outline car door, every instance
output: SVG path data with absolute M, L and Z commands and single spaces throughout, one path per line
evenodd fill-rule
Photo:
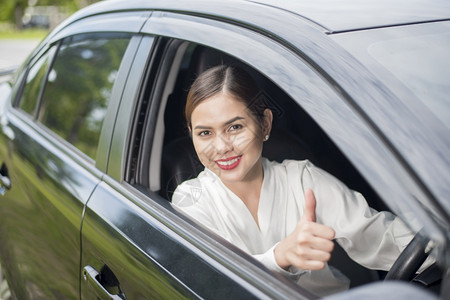
M 120 183 L 105 177 L 103 182 L 96 188 L 89 201 L 85 213 L 82 229 L 82 270 L 81 299 L 89 299 L 93 297 L 104 298 L 145 298 L 149 295 L 155 295 L 180 298 L 189 295 L 189 291 L 168 274 L 164 276 L 164 271 L 157 261 L 150 260 L 148 256 L 142 253 L 143 249 L 148 250 L 151 242 L 155 239 L 164 242 L 164 235 L 157 230 L 159 226 L 153 218 L 145 217 L 145 211 L 121 194 Z M 130 94 L 129 86 L 134 85 L 140 81 L 139 76 L 146 64 L 147 57 L 151 52 L 153 41 L 153 37 L 141 37 L 140 45 L 135 59 L 130 63 L 131 69 L 126 73 L 135 75 L 129 77 L 123 96 L 127 99 L 136 95 Z M 117 121 L 112 118 L 112 122 L 125 122 L 119 114 Z M 136 240 L 147 243 L 147 246 L 136 245 Z M 168 245 L 159 250 L 172 247 Z
M 2 175 L 11 182 L 0 198 L 0 247 L 2 262 L 7 272 L 13 294 L 19 299 L 38 298 L 79 299 L 80 265 L 80 227 L 85 205 L 95 187 L 100 181 L 103 173 L 98 167 L 108 154 L 109 146 L 108 138 L 113 127 L 104 124 L 106 114 L 115 114 L 114 95 L 121 90 L 121 71 L 126 68 L 127 57 L 133 57 L 136 46 L 130 33 L 114 31 L 114 26 L 96 17 L 67 27 L 51 40 L 40 46 L 40 52 L 31 59 L 24 70 L 23 83 L 7 112 L 6 118 L 2 123 L 0 154 Z M 100 142 L 102 127 L 105 138 Z M 109 28 L 100 33 L 102 25 Z M 98 26 L 87 29 L 93 22 Z

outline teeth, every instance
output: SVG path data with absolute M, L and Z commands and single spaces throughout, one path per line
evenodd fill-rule
M 239 160 L 239 157 L 231 160 L 225 161 L 218 161 L 216 162 L 220 165 L 227 166 L 231 165 Z

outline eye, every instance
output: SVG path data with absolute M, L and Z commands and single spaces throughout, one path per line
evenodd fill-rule
M 243 128 L 243 126 L 239 124 L 232 124 L 234 125 L 230 126 L 229 131 L 237 131 Z
M 212 133 L 210 131 L 204 130 L 205 131 L 200 131 L 198 134 L 198 136 L 208 136 Z

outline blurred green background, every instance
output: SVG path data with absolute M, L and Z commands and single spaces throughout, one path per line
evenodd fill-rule
M 99 0 L 0 0 L 0 39 L 41 39 L 53 28 L 70 15 L 79 9 L 98 1 Z

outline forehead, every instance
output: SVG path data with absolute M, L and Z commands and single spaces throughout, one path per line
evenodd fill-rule
M 198 125 L 210 126 L 221 125 L 226 122 L 235 117 L 239 116 L 245 118 L 250 118 L 249 112 L 246 106 L 243 102 L 237 100 L 233 97 L 225 93 L 220 93 L 216 95 L 201 102 L 193 111 L 191 117 L 191 122 L 193 126 Z

